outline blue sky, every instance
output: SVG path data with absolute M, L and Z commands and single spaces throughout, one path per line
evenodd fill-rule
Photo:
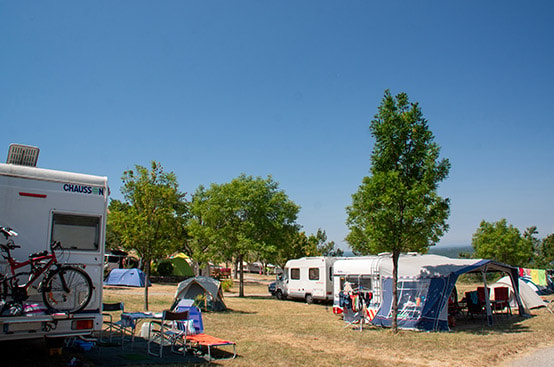
M 440 186 L 440 194 L 451 199 L 450 231 L 442 238 L 440 245 L 469 244 L 481 220 L 494 221 L 504 218 L 521 230 L 536 224 L 542 237 L 554 232 L 554 200 L 552 87 L 554 83 L 554 2 L 548 1 L 188 1 L 0 1 L 0 150 L 7 152 L 10 142 L 40 146 L 39 167 L 109 176 L 113 197 L 119 199 L 122 171 L 157 160 L 178 176 L 181 190 L 191 194 L 200 185 L 227 182 L 243 173 L 256 176 L 272 175 L 289 197 L 302 207 L 298 221 L 309 234 L 324 228 L 329 238 L 345 249 L 345 209 L 369 168 L 373 143 L 368 127 L 386 90 L 409 93 L 410 99 L 419 103 L 444 157 L 451 159 L 450 177 Z

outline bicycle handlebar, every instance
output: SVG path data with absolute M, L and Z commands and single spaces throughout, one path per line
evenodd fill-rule
M 61 243 L 60 241 L 53 241 L 50 246 L 50 247 L 52 251 L 57 249 L 60 248 L 60 249 L 62 248 Z
M 0 227 L 0 231 L 6 238 L 7 239 L 9 237 L 13 237 L 18 236 L 18 233 L 16 232 L 12 229 L 8 227 Z
M 16 248 L 20 248 L 22 246 L 17 245 L 11 241 L 7 242 L 9 243 L 4 244 L 0 244 L 0 248 L 4 251 L 6 252 L 10 250 L 12 250 Z

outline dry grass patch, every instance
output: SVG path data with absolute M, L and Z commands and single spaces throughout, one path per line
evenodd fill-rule
M 388 329 L 365 326 L 363 332 L 347 327 L 332 311 L 332 307 L 318 304 L 308 305 L 302 302 L 279 301 L 267 295 L 267 284 L 271 279 L 261 277 L 258 282 L 251 281 L 246 284 L 245 293 L 258 295 L 242 298 L 233 296 L 224 298 L 229 310 L 225 312 L 215 313 L 210 312 L 204 313 L 204 324 L 207 333 L 237 342 L 238 359 L 219 362 L 223 365 L 244 366 L 272 365 L 277 366 L 306 365 L 329 366 L 345 365 L 358 366 L 430 366 L 434 367 L 453 366 L 496 366 L 519 355 L 540 347 L 554 345 L 554 316 L 545 309 L 535 310 L 531 318 L 513 317 L 509 320 L 500 318 L 493 328 L 486 327 L 483 320 L 465 321 L 451 332 L 433 333 L 402 331 L 395 335 Z M 130 288 L 105 289 L 105 301 L 124 301 L 126 310 L 133 311 L 143 310 L 143 290 Z M 171 306 L 177 285 L 154 285 L 150 290 L 150 310 L 160 311 Z M 238 293 L 236 283 L 231 294 Z

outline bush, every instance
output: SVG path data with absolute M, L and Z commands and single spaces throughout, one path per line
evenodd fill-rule
M 230 289 L 233 285 L 233 280 L 231 279 L 226 279 L 221 282 L 222 291 L 223 290 L 225 292 L 229 291 Z
M 167 261 L 163 261 L 158 265 L 157 270 L 158 274 L 161 276 L 168 276 L 172 275 L 174 270 L 174 266 L 171 262 L 166 260 Z

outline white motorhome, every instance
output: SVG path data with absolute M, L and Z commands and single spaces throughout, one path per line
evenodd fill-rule
M 335 262 L 334 267 L 334 284 L 333 307 L 333 312 L 337 314 L 342 313 L 342 309 L 339 304 L 340 299 L 338 294 L 345 288 L 345 284 L 348 282 L 350 288 L 356 292 L 363 294 L 370 293 L 371 297 L 370 307 L 377 309 L 381 302 L 382 292 L 380 274 L 381 263 L 387 259 L 390 261 L 390 258 L 386 256 L 365 256 L 363 257 L 355 257 L 343 258 Z
M 88 274 L 92 280 L 94 289 L 91 300 L 83 311 L 73 314 L 40 312 L 18 316 L 0 316 L 0 340 L 26 339 L 44 337 L 64 337 L 81 335 L 87 336 L 101 330 L 102 322 L 102 290 L 105 230 L 108 196 L 109 191 L 106 177 L 43 169 L 17 163 L 0 164 L 0 226 L 12 228 L 19 234 L 14 240 L 20 247 L 11 252 L 12 258 L 22 261 L 28 259 L 29 254 L 50 249 L 49 245 L 53 240 L 60 241 L 64 250 L 57 252 L 59 263 L 79 264 Z M 27 302 L 40 306 L 43 302 L 38 290 L 38 280 L 28 289 L 29 295 Z M 0 257 L 0 271 L 5 272 L 7 268 L 6 260 Z
M 331 301 L 333 298 L 333 265 L 337 259 L 333 257 L 322 257 L 306 257 L 287 261 L 283 273 L 278 275 L 275 288 L 275 294 L 278 299 L 302 299 L 311 304 L 314 300 L 325 301 Z

